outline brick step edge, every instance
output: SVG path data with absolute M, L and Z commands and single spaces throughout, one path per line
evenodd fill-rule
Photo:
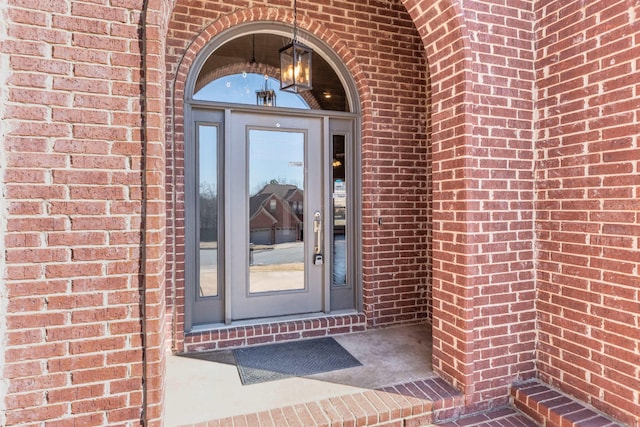
M 569 396 L 542 382 L 536 380 L 512 386 L 511 394 L 514 406 L 544 427 L 575 427 L 624 427 L 624 425 L 614 420 L 591 407 Z
M 307 403 L 292 405 L 256 413 L 240 415 L 221 419 L 186 425 L 181 427 L 224 427 L 228 426 L 265 427 L 340 427 L 344 426 L 417 427 L 439 421 L 458 417 L 463 406 L 463 396 L 439 377 L 409 382 L 376 390 L 369 390 L 357 393 L 335 397 Z

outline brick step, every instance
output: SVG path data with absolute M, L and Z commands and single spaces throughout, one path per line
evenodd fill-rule
M 512 406 L 508 406 L 477 414 L 465 415 L 458 419 L 451 421 L 438 424 L 435 427 L 503 427 L 507 426 L 512 427 L 538 427 L 538 424 Z
M 405 427 L 419 427 L 442 420 L 456 418 L 463 407 L 463 395 L 438 377 L 414 381 L 393 386 L 325 399 L 317 401 L 278 408 L 257 413 L 247 414 L 195 424 L 186 425 L 181 427 L 222 427 L 226 426 L 267 427 L 311 427 L 336 426 Z
M 539 381 L 531 381 L 513 387 L 511 393 L 515 407 L 536 421 L 542 426 L 547 427 L 623 427 L 625 425 L 615 421 L 591 407 Z

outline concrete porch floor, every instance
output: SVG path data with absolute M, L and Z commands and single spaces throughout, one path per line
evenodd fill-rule
M 304 377 L 242 386 L 236 367 L 232 364 L 218 363 L 171 355 L 167 358 L 165 425 L 170 427 L 197 423 L 245 414 L 250 414 L 277 408 L 359 393 L 368 390 L 380 389 L 391 385 L 434 378 L 431 366 L 431 329 L 429 325 L 411 325 L 379 329 L 334 337 L 340 344 L 361 362 L 363 366 Z

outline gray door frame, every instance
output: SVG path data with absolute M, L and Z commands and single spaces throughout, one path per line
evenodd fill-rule
M 220 180 L 223 184 L 220 196 L 221 219 L 231 214 L 226 202 L 228 188 L 227 165 L 224 161 L 227 155 L 225 146 L 231 141 L 232 116 L 237 113 L 262 116 L 289 117 L 295 120 L 302 118 L 321 120 L 323 171 L 323 197 L 330 197 L 331 175 L 328 170 L 331 166 L 331 139 L 334 134 L 345 135 L 349 143 L 350 166 L 347 173 L 352 184 L 348 186 L 349 208 L 347 218 L 350 239 L 347 249 L 347 261 L 349 268 L 348 287 L 335 288 L 331 283 L 331 250 L 325 243 L 324 260 L 322 303 L 318 315 L 337 313 L 361 312 L 363 307 L 362 295 L 361 226 L 360 213 L 362 208 L 360 171 L 361 159 L 359 123 L 358 115 L 350 113 L 279 108 L 273 109 L 233 104 L 225 104 L 191 100 L 185 104 L 185 298 L 185 332 L 209 329 L 221 324 L 232 325 L 234 320 L 229 285 L 232 280 L 228 257 L 222 254 L 220 264 L 221 291 L 217 297 L 201 298 L 197 296 L 198 276 L 195 238 L 197 229 L 197 220 L 194 213 L 197 197 L 195 180 L 196 176 L 193 166 L 197 164 L 197 155 L 195 148 L 196 123 L 216 124 L 220 128 L 219 158 L 224 160 L 218 165 L 221 175 Z M 230 231 L 223 219 L 219 235 L 219 245 L 225 245 L 225 252 Z M 322 214 L 325 225 L 331 216 L 332 203 L 324 203 Z M 324 226 L 323 242 L 330 242 L 333 237 L 330 227 Z
M 193 100 L 193 95 L 197 79 L 207 59 L 221 46 L 230 40 L 248 34 L 270 33 L 284 35 L 290 34 L 290 28 L 280 23 L 259 22 L 237 25 L 215 36 L 199 53 L 190 68 L 185 87 L 184 109 L 185 151 L 185 255 L 184 327 L 185 331 L 212 329 L 223 323 L 230 323 L 230 303 L 222 290 L 216 302 L 208 301 L 199 309 L 203 313 L 219 313 L 205 318 L 194 317 L 198 277 L 195 260 L 196 252 L 195 241 L 197 221 L 194 211 L 197 199 L 193 168 L 197 159 L 193 145 L 196 129 L 194 117 L 204 113 L 206 123 L 211 122 L 212 113 L 221 116 L 219 137 L 228 142 L 230 130 L 224 124 L 230 122 L 232 110 L 259 113 L 323 118 L 323 135 L 330 139 L 332 132 L 343 133 L 349 137 L 351 164 L 348 180 L 349 211 L 347 217 L 347 224 L 350 230 L 347 252 L 350 269 L 348 281 L 351 285 L 350 289 L 340 288 L 340 292 L 352 293 L 354 301 L 345 308 L 331 302 L 336 300 L 335 293 L 328 282 L 332 273 L 325 274 L 325 312 L 333 312 L 335 307 L 342 312 L 361 312 L 363 308 L 362 293 L 362 234 L 361 213 L 362 209 L 361 186 L 361 171 L 362 157 L 360 143 L 362 139 L 361 133 L 360 104 L 357 85 L 343 61 L 326 43 L 309 33 L 303 32 L 305 43 L 313 49 L 315 54 L 321 55 L 332 66 L 339 76 L 346 94 L 350 112 L 290 109 L 281 107 L 268 109 L 261 107 L 229 103 Z M 331 179 L 328 173 L 324 177 L 324 188 L 331 189 Z M 341 125 L 335 130 L 332 125 L 343 121 L 349 122 L 348 129 Z M 325 159 L 330 159 L 329 145 L 325 139 Z M 331 264 L 331 251 L 327 250 L 325 261 L 327 265 Z M 329 218 L 330 204 L 326 204 L 323 218 Z M 329 227 L 325 227 L 325 243 L 331 238 Z M 220 194 L 220 209 L 225 210 L 224 194 Z M 219 244 L 224 244 L 225 230 L 219 233 Z M 222 265 L 219 270 L 224 278 L 229 274 Z M 224 146 L 220 143 L 220 159 L 224 156 Z M 220 173 L 225 174 L 225 164 L 220 164 Z M 174 292 L 174 301 L 178 301 L 179 294 Z M 174 188 L 177 181 L 180 177 L 174 177 Z

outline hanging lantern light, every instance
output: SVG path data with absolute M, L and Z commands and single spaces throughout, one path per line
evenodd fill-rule
M 312 49 L 297 41 L 297 2 L 294 0 L 294 22 L 293 36 L 291 42 L 287 45 L 279 50 L 280 58 L 280 72 L 281 90 L 296 93 L 305 90 L 312 90 L 312 84 L 311 68 L 312 62 Z
M 267 73 L 264 76 L 265 81 L 264 88 L 256 91 L 256 101 L 258 106 L 265 106 L 272 107 L 270 106 L 276 107 L 276 92 L 269 87 L 269 82 Z

